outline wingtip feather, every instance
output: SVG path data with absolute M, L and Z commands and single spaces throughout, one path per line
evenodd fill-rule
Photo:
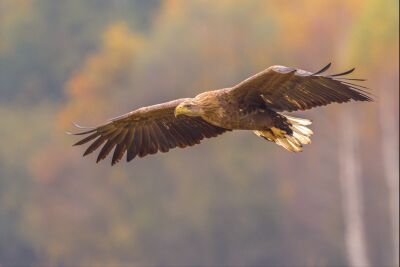
M 310 75 L 313 76 L 318 75 L 324 72 L 330 68 L 331 66 L 331 62 L 329 63 L 321 69 L 318 71 Z
M 75 122 L 71 122 L 71 124 L 77 128 L 82 129 L 93 129 L 96 127 L 90 127 L 82 126 L 78 124 Z
M 352 68 L 352 69 L 345 71 L 344 72 L 332 75 L 329 75 L 329 77 L 333 77 L 342 76 L 350 74 L 355 71 L 355 68 Z

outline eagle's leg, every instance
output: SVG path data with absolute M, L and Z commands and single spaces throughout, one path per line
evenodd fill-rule
M 255 134 L 269 141 L 274 142 L 279 145 L 290 151 L 294 152 L 298 152 L 302 151 L 302 145 L 311 143 L 310 136 L 314 133 L 310 129 L 305 126 L 312 124 L 310 123 L 312 122 L 306 119 L 296 118 L 281 114 L 277 114 L 274 121 L 274 126 L 267 129 L 254 131 Z

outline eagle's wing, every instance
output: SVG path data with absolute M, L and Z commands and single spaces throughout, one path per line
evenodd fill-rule
M 341 73 L 333 75 L 321 75 L 331 66 L 329 64 L 317 72 L 313 73 L 299 69 L 281 66 L 272 66 L 261 72 L 245 80 L 234 87 L 230 92 L 231 96 L 239 101 L 240 108 L 256 108 L 267 105 L 268 107 L 277 111 L 289 111 L 304 110 L 319 106 L 327 105 L 333 102 L 340 103 L 352 100 L 357 101 L 372 101 L 370 94 L 365 89 L 365 87 L 352 83 L 355 81 L 365 81 L 362 79 L 345 78 L 344 76 L 354 71 L 354 69 Z
M 204 138 L 214 137 L 228 130 L 211 125 L 199 117 L 179 116 L 175 118 L 174 113 L 175 107 L 186 99 L 179 99 L 173 101 L 138 109 L 116 118 L 101 126 L 75 134 L 76 135 L 88 135 L 84 138 L 73 145 L 80 145 L 92 142 L 84 153 L 84 156 L 91 153 L 102 146 L 97 159 L 97 162 L 103 159 L 114 149 L 112 160 L 112 164 L 117 163 L 127 150 L 127 161 L 132 161 L 136 156 L 143 157 L 149 154 L 154 154 L 159 151 L 167 153 L 170 148 L 192 146 L 199 143 Z

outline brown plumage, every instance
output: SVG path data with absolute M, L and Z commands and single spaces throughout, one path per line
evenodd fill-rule
M 321 75 L 331 66 L 329 64 L 317 72 L 313 73 L 298 69 L 281 66 L 273 66 L 245 80 L 234 87 L 204 92 L 193 98 L 178 99 L 173 101 L 138 109 L 111 120 L 107 123 L 98 127 L 74 134 L 87 136 L 74 145 L 80 145 L 91 142 L 84 155 L 89 154 L 101 147 L 98 157 L 97 162 L 105 158 L 114 149 L 111 164 L 117 163 L 126 152 L 127 161 L 159 152 L 168 152 L 171 148 L 198 145 L 203 138 L 214 137 L 231 130 L 251 130 L 257 135 L 284 147 L 290 151 L 298 152 L 302 150 L 302 145 L 310 143 L 311 130 L 305 126 L 312 124 L 309 120 L 291 117 L 278 112 L 287 111 L 306 110 L 314 107 L 323 106 L 334 102 L 339 103 L 351 101 L 373 101 L 365 87 L 355 84 L 354 81 L 364 81 L 360 79 L 346 78 L 342 76 L 352 73 L 354 69 L 334 75 Z

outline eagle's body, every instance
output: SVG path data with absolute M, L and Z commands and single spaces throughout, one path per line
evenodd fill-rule
M 237 108 L 239 105 L 239 101 L 230 94 L 233 88 L 224 88 L 199 94 L 194 98 L 188 101 L 195 103 L 201 107 L 201 112 L 192 114 L 200 117 L 211 124 L 222 128 L 234 130 L 251 130 L 266 129 L 272 127 L 273 111 L 268 110 L 268 108 L 250 110 Z M 187 116 L 191 111 L 185 111 Z
M 302 150 L 302 145 L 310 143 L 311 130 L 305 126 L 311 124 L 310 120 L 296 118 L 281 114 L 282 111 L 304 110 L 334 102 L 341 103 L 353 100 L 358 101 L 372 101 L 369 95 L 360 86 L 350 82 L 362 80 L 340 77 L 352 72 L 354 69 L 343 73 L 327 76 L 319 75 L 329 68 L 330 64 L 318 72 L 312 73 L 297 69 L 280 66 L 273 66 L 245 80 L 234 87 L 204 92 L 192 98 L 185 98 L 138 109 L 112 120 L 106 124 L 78 134 L 88 136 L 75 144 L 80 145 L 94 140 L 84 153 L 86 155 L 92 152 L 102 145 L 97 161 L 104 159 L 115 146 L 112 163 L 118 162 L 126 152 L 128 162 L 137 156 L 142 157 L 148 154 L 153 154 L 158 151 L 167 152 L 170 148 L 191 146 L 199 143 L 204 138 L 214 137 L 227 131 L 236 130 L 251 130 L 257 135 L 284 147 L 290 151 L 298 152 Z

